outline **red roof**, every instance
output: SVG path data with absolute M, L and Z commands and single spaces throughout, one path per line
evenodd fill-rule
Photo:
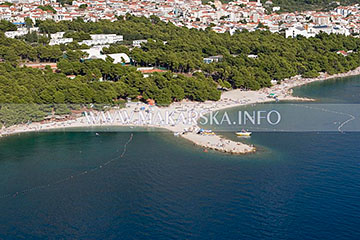
M 144 74 L 149 74 L 157 72 L 167 72 L 165 70 L 157 69 L 145 69 L 143 70 L 138 70 L 140 71 Z

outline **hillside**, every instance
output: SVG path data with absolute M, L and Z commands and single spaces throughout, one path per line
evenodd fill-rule
M 287 11 L 292 12 L 296 11 L 313 10 L 328 10 L 338 6 L 337 3 L 339 3 L 342 5 L 350 5 L 355 4 L 360 2 L 357 0 L 340 0 L 336 1 L 332 0 L 272 0 L 273 4 L 272 6 L 279 6 L 281 7 L 281 11 Z M 203 4 L 205 4 L 209 2 L 213 2 L 215 0 L 202 0 Z M 223 3 L 227 3 L 233 1 L 231 0 L 219 0 Z M 264 5 L 268 0 L 261 0 L 261 1 Z

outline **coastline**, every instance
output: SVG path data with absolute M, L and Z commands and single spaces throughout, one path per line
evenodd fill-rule
M 188 110 L 195 111 L 217 111 L 235 107 L 253 104 L 271 102 L 276 100 L 267 96 L 271 93 L 275 93 L 280 101 L 314 101 L 314 99 L 303 98 L 292 96 L 293 88 L 303 85 L 318 81 L 322 81 L 335 78 L 350 77 L 348 76 L 360 75 L 360 66 L 354 70 L 344 73 L 329 75 L 326 73 L 321 73 L 319 77 L 313 78 L 303 78 L 300 76 L 295 76 L 269 88 L 264 88 L 257 91 L 244 91 L 237 89 L 223 92 L 219 101 L 213 102 L 209 101 L 201 102 L 182 101 L 173 103 L 167 107 L 153 107 L 152 110 L 156 110 L 160 112 L 173 111 L 184 111 Z M 80 117 L 73 120 L 69 120 L 61 122 L 36 123 L 16 125 L 6 128 L 0 129 L 0 137 L 28 132 L 47 131 L 69 128 L 74 128 L 109 127 L 113 126 L 126 127 L 143 127 L 162 128 L 175 133 L 183 133 L 178 135 L 192 142 L 196 145 L 205 149 L 211 149 L 217 151 L 234 154 L 244 154 L 256 152 L 256 147 L 247 144 L 226 139 L 217 135 L 203 135 L 197 134 L 199 127 L 196 122 L 190 125 L 179 124 L 175 125 L 134 124 L 120 123 L 100 123 L 96 124 L 87 122 L 86 117 Z M 143 103 L 135 103 L 125 109 L 132 111 L 139 108 L 149 106 Z

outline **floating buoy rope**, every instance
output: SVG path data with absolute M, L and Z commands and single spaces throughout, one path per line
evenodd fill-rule
M 129 143 L 130 144 L 133 139 L 133 133 L 131 133 L 130 137 L 124 145 L 123 148 L 121 155 L 111 159 L 108 161 L 92 169 L 83 171 L 75 175 L 72 175 L 54 182 L 42 185 L 37 186 L 20 191 L 3 195 L 0 196 L 0 199 L 2 199 L 24 195 L 28 193 L 40 190 L 45 188 L 49 188 L 56 185 L 72 180 L 81 176 L 89 174 L 94 172 L 110 164 L 111 163 L 124 157 L 127 151 L 127 147 Z

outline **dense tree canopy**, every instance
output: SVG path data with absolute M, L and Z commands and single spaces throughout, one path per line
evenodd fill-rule
M 14 31 L 18 28 L 16 26 L 8 21 L 4 20 L 0 20 L 0 31 Z
M 279 6 L 281 7 L 281 11 L 286 12 L 284 11 L 291 12 L 309 10 L 327 10 L 332 9 L 339 5 L 336 3 L 340 3 L 342 5 L 348 5 L 357 4 L 359 0 L 340 0 L 336 1 L 330 0 L 272 0 L 274 6 Z M 214 2 L 214 0 L 202 0 L 203 5 L 204 4 L 208 4 L 210 2 Z M 227 3 L 232 2 L 235 0 L 219 0 L 223 3 Z M 268 0 L 261 0 L 261 1 L 264 5 Z
M 286 39 L 281 34 L 272 34 L 266 31 L 246 32 L 239 32 L 231 36 L 227 33 L 219 34 L 208 29 L 204 31 L 177 27 L 171 23 L 162 22 L 156 17 L 147 18 L 127 15 L 126 20 L 122 19 L 115 22 L 104 21 L 86 23 L 80 19 L 71 22 L 67 21 L 56 23 L 50 20 L 36 22 L 43 33 L 54 33 L 58 31 L 66 31 L 65 36 L 74 38 L 75 43 L 57 46 L 45 46 L 40 43 L 33 47 L 29 47 L 26 43 L 0 37 L 2 52 L 1 57 L 5 60 L 11 62 L 22 60 L 56 62 L 62 59 L 66 51 L 83 48 L 76 43 L 89 38 L 91 33 L 112 33 L 124 35 L 124 40 L 141 39 L 148 39 L 147 43 L 142 44 L 142 48 L 135 48 L 131 50 L 126 46 L 117 44 L 104 49 L 104 53 L 124 52 L 130 55 L 135 65 L 140 66 L 158 66 L 177 73 L 191 73 L 201 70 L 206 77 L 211 78 L 221 85 L 231 86 L 235 88 L 246 88 L 257 89 L 261 87 L 269 86 L 271 79 L 279 80 L 299 74 L 307 77 L 315 76 L 320 72 L 327 72 L 331 74 L 347 71 L 359 65 L 359 55 L 360 39 L 338 35 L 331 35 L 321 34 L 314 38 L 307 39 L 302 37 Z M 222 54 L 223 60 L 216 63 L 205 64 L 202 58 Z M 32 33 L 24 39 L 30 42 L 36 42 L 36 37 Z M 340 50 L 353 51 L 346 57 L 336 52 Z M 248 55 L 256 55 L 258 58 L 249 58 Z M 80 74 L 73 70 L 72 74 Z
M 214 32 L 210 29 L 198 30 L 177 27 L 171 23 L 166 23 L 153 16 L 149 19 L 127 15 L 126 19 L 120 19 L 114 22 L 104 21 L 86 23 L 81 19 L 56 23 L 48 20 L 35 23 L 46 36 L 37 37 L 32 33 L 20 40 L 7 38 L 0 32 L 0 103 L 97 103 L 116 104 L 120 99 L 141 97 L 145 100 L 151 98 L 159 104 L 166 104 L 186 98 L 197 101 L 216 100 L 221 96 L 217 89 L 219 85 L 228 88 L 256 89 L 269 86 L 272 79 L 280 80 L 300 74 L 306 77 L 315 77 L 321 72 L 332 74 L 348 71 L 360 66 L 360 39 L 341 35 L 331 35 L 323 34 L 307 39 L 302 37 L 286 39 L 282 34 L 273 34 L 267 31 L 237 32 L 232 36 L 228 33 L 220 34 Z M 167 73 L 155 74 L 146 78 L 132 66 L 124 66 L 112 63 L 111 59 L 101 60 L 83 60 L 85 54 L 79 50 L 87 46 L 81 46 L 77 43 L 96 33 L 112 33 L 124 35 L 125 44 L 114 44 L 102 50 L 104 54 L 121 52 L 129 54 L 135 66 L 155 66 L 167 70 Z M 67 45 L 47 46 L 46 35 L 65 30 L 65 36 L 74 38 L 75 42 Z M 27 61 L 38 62 L 57 62 L 58 70 L 54 73 L 49 69 L 41 70 L 19 67 L 19 64 Z M 147 43 L 143 43 L 139 49 L 126 44 L 135 39 L 148 39 Z M 221 56 L 219 62 L 205 64 L 202 59 L 211 56 Z M 7 31 L 12 28 L 7 21 L 0 21 L 0 31 Z M 341 50 L 350 51 L 347 57 L 337 53 Z M 65 75 L 76 75 L 73 80 Z
M 313 10 L 329 10 L 334 8 L 338 6 L 337 2 L 338 3 L 342 5 L 350 5 L 358 3 L 358 1 L 356 0 L 340 0 L 336 1 L 330 0 L 273 0 L 274 5 L 282 7 L 282 11 L 287 11 L 292 12 L 296 11 Z
M 37 22 L 42 32 L 71 31 L 89 33 L 114 33 L 124 35 L 124 40 L 145 39 L 149 41 L 140 48 L 135 48 L 130 52 L 125 50 L 123 46 L 119 45 L 112 46 L 108 49 L 103 49 L 107 53 L 113 53 L 119 51 L 129 53 L 137 66 L 157 66 L 166 68 L 174 72 L 183 72 L 190 73 L 201 69 L 207 77 L 211 77 L 220 84 L 230 84 L 235 88 L 247 88 L 256 89 L 269 85 L 271 79 L 281 80 L 285 78 L 299 74 L 306 76 L 315 76 L 319 72 L 327 72 L 331 74 L 347 71 L 359 65 L 359 52 L 360 40 L 352 37 L 346 37 L 342 35 L 331 35 L 321 34 L 314 38 L 307 39 L 300 37 L 293 39 L 285 39 L 281 34 L 272 34 L 266 31 L 247 32 L 237 33 L 231 36 L 227 33 L 219 34 L 208 29 L 204 31 L 177 27 L 171 23 L 160 22 L 158 18 L 153 16 L 149 19 L 142 17 L 135 17 L 127 15 L 125 20 L 120 18 L 117 22 L 102 21 L 95 23 L 85 23 L 80 19 L 76 21 L 56 23 L 51 21 Z M 223 55 L 223 61 L 207 65 L 203 63 L 203 58 L 214 55 Z M 350 50 L 354 52 L 347 57 L 337 54 L 339 50 Z M 255 59 L 248 58 L 249 54 L 259 56 Z

